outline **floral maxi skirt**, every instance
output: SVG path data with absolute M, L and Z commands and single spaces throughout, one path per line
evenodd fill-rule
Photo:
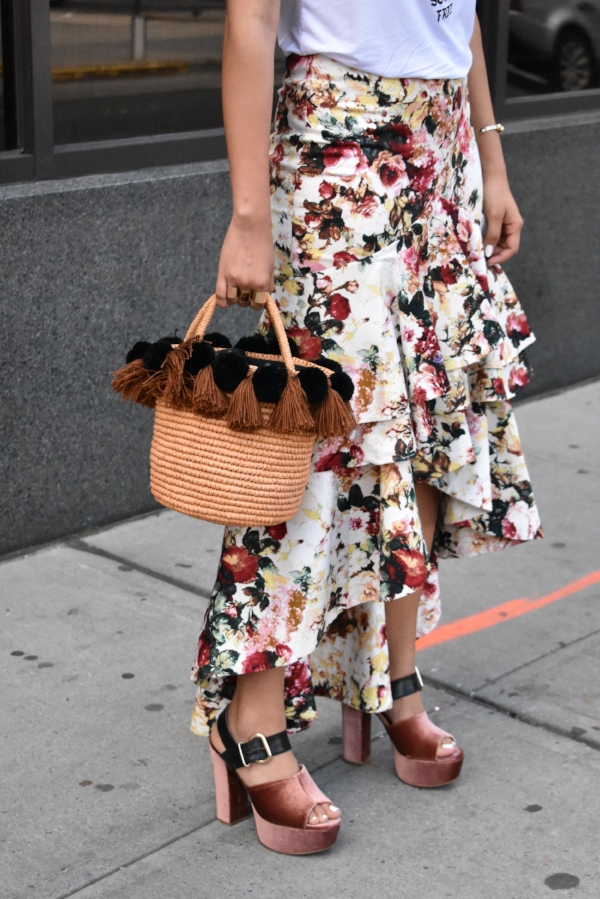
M 505 548 L 542 535 L 510 400 L 529 377 L 523 351 L 534 339 L 516 295 L 500 267 L 487 268 L 482 237 L 482 177 L 464 80 L 387 79 L 350 70 L 326 57 L 290 57 L 279 101 L 271 150 L 272 217 L 276 259 L 276 299 L 301 356 L 310 360 L 322 355 L 338 362 L 354 381 L 353 409 L 359 426 L 350 439 L 327 439 L 316 442 L 308 485 L 300 510 L 292 520 L 274 527 L 226 527 L 218 574 L 202 631 L 191 678 L 199 684 L 191 730 L 205 736 L 218 713 L 233 695 L 236 675 L 285 666 L 288 731 L 303 729 L 316 717 L 314 694 L 325 695 L 373 713 L 392 705 L 383 603 L 422 589 L 417 635 L 429 633 L 440 617 L 437 558 L 466 556 Z M 440 491 L 440 509 L 433 551 L 427 554 L 415 499 L 415 481 L 426 481 Z

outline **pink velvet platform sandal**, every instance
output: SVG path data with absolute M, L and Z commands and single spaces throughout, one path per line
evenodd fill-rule
M 340 819 L 309 825 L 309 818 L 315 806 L 321 803 L 331 805 L 330 800 L 321 792 L 304 766 L 291 777 L 246 788 L 235 771 L 254 763 L 267 763 L 271 757 L 292 749 L 286 731 L 267 737 L 256 733 L 246 742 L 238 744 L 232 736 L 227 721 L 227 708 L 217 719 L 218 732 L 226 750 L 222 753 L 217 752 L 211 744 L 210 748 L 215 778 L 217 819 L 230 826 L 250 815 L 250 801 L 259 840 L 266 848 L 282 854 L 301 855 L 316 853 L 328 849 L 336 840 L 340 827 Z
M 459 776 L 465 753 L 455 744 L 453 753 L 442 757 L 436 755 L 443 738 L 449 738 L 455 743 L 454 738 L 428 720 L 427 713 L 424 711 L 416 716 L 393 723 L 384 712 L 377 715 L 385 726 L 394 748 L 395 769 L 399 779 L 412 786 L 423 787 L 437 787 L 451 783 Z M 370 755 L 371 715 L 343 704 L 343 758 L 353 764 L 364 764 Z M 424 684 L 416 667 L 413 674 L 394 680 L 391 684 L 393 701 L 421 690 Z

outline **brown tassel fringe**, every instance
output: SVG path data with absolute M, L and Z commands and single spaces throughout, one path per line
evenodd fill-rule
M 315 423 L 318 437 L 348 436 L 357 426 L 351 407 L 341 397 L 336 391 L 329 387 L 325 399 L 317 406 L 313 408 Z
M 227 422 L 233 430 L 244 431 L 255 430 L 263 426 L 263 422 L 260 404 L 254 392 L 250 371 L 247 377 L 240 383 L 232 395 L 226 418 Z
M 197 413 L 212 417 L 219 417 L 227 411 L 228 405 L 228 401 L 226 396 L 217 386 L 215 382 L 212 367 L 209 365 L 200 371 L 195 380 L 192 401 L 192 410 Z
M 158 371 L 151 373 L 144 384 L 144 389 L 147 396 L 153 399 L 154 403 L 159 398 L 163 396 L 167 381 L 167 373 L 164 368 Z
M 124 366 L 115 372 L 112 382 L 113 389 L 122 396 L 122 400 L 129 400 L 150 408 L 154 408 L 155 398 L 154 392 L 148 388 L 149 374 L 142 360 L 137 359 Z
M 184 372 L 184 364 L 191 354 L 192 343 L 188 342 L 180 345 L 168 353 L 161 369 L 166 375 L 163 397 L 165 403 L 176 408 L 189 407 L 192 403 L 194 384 L 193 378 Z
M 210 364 L 200 371 L 195 380 L 184 371 L 184 365 L 191 352 L 191 344 L 182 345 L 168 354 L 161 371 L 150 374 L 140 358 L 114 372 L 112 387 L 125 400 L 129 400 L 149 408 L 154 408 L 157 398 L 162 397 L 166 403 L 177 408 L 191 408 L 194 412 L 211 417 L 225 416 L 232 430 L 252 431 L 263 426 L 261 407 L 256 397 L 250 375 L 240 383 L 229 401 L 225 393 L 217 387 Z M 298 377 L 289 377 L 285 389 L 271 416 L 268 426 L 269 430 L 284 433 L 304 433 L 316 430 L 318 437 L 348 436 L 357 426 L 351 407 L 330 386 L 324 400 L 309 411 L 306 395 L 301 386 Z
M 275 408 L 269 422 L 269 430 L 282 433 L 304 433 L 314 431 L 315 423 L 309 411 L 306 395 L 300 384 L 298 377 L 288 375 L 288 380 L 282 395 Z

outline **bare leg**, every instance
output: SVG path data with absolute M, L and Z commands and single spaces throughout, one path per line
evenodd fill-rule
M 417 616 L 422 590 L 405 597 L 385 603 L 387 633 L 390 657 L 390 676 L 392 680 L 411 674 L 415 669 L 415 649 Z M 432 547 L 438 512 L 439 492 L 428 484 L 421 483 L 416 486 L 417 503 L 425 540 L 429 551 Z M 421 694 L 418 692 L 394 701 L 393 708 L 387 713 L 392 721 L 413 717 L 423 711 Z M 445 738 L 438 752 L 438 756 L 450 755 L 454 750 L 454 744 Z
M 285 729 L 286 723 L 283 698 L 285 669 L 281 667 L 260 672 L 238 676 L 235 693 L 228 712 L 228 721 L 231 732 L 237 742 L 245 742 L 254 734 L 259 732 L 269 736 Z M 251 786 L 290 777 L 297 773 L 299 766 L 291 751 L 274 756 L 267 764 L 252 764 L 247 768 L 239 769 L 237 772 L 244 784 Z M 310 819 L 310 823 L 319 823 L 330 818 L 338 818 L 341 814 L 335 806 L 323 805 L 315 805 L 314 813 Z M 215 726 L 209 739 L 216 750 L 221 752 L 225 749 Z

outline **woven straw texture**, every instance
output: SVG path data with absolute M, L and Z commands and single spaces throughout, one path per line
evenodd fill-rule
M 150 456 L 151 491 L 159 503 L 186 515 L 224 525 L 274 525 L 291 519 L 298 510 L 308 481 L 314 434 L 278 434 L 264 428 L 247 433 L 232 431 L 223 419 L 207 418 L 184 409 L 173 409 L 160 400 L 156 402 L 154 432 Z M 268 422 L 273 406 L 262 403 L 263 420 Z
M 276 406 L 270 403 L 259 403 L 264 426 L 250 430 L 235 430 L 221 417 L 208 417 L 185 408 L 176 408 L 157 398 L 151 455 L 151 490 L 157 501 L 169 508 L 193 517 L 225 525 L 253 526 L 279 524 L 292 518 L 298 510 L 307 484 L 315 435 L 314 429 L 282 434 L 267 427 Z M 296 378 L 294 363 L 279 311 L 270 296 L 266 306 L 279 343 L 281 358 L 288 372 L 288 378 Z M 190 326 L 185 340 L 202 338 L 215 308 L 216 300 L 214 296 L 207 301 Z

